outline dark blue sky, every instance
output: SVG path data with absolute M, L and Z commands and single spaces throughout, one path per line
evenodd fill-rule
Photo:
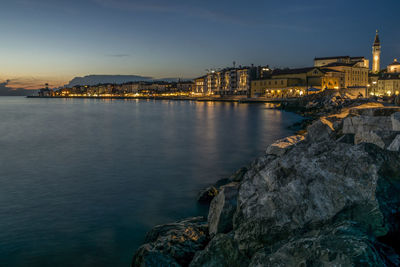
M 274 67 L 300 67 L 312 65 L 314 56 L 350 55 L 371 57 L 371 47 L 376 29 L 379 29 L 382 43 L 382 62 L 385 66 L 396 57 L 400 57 L 400 0 L 372 1 L 368 0 L 272 1 L 183 1 L 179 0 L 159 1 L 111 0 L 1 0 L 0 13 L 0 81 L 11 79 L 10 85 L 25 87 L 49 80 L 53 84 L 64 83 L 76 76 L 91 74 L 134 74 L 159 77 L 193 77 L 203 74 L 206 69 L 231 65 L 233 61 L 243 65 L 256 64 L 268 64 Z

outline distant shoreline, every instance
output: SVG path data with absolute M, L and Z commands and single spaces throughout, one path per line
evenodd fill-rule
M 213 102 L 224 102 L 245 103 L 275 103 L 277 104 L 287 102 L 293 102 L 297 99 L 279 99 L 247 98 L 224 98 L 202 97 L 174 97 L 168 96 L 164 97 L 160 96 L 26 96 L 26 98 L 56 98 L 71 99 L 75 98 L 82 99 L 113 99 L 134 100 L 138 99 L 163 100 L 188 101 L 195 101 L 204 102 L 208 101 Z

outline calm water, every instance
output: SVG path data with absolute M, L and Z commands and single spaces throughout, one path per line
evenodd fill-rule
M 296 115 L 269 109 L 264 105 L 253 105 L 226 103 L 130 100 L 42 99 L 29 99 L 18 97 L 0 97 L 0 266 L 129 266 L 133 253 L 143 240 L 146 231 L 154 225 L 205 213 L 205 208 L 196 205 L 196 195 L 199 189 L 231 173 L 261 154 L 267 145 L 274 140 L 292 134 L 289 126 L 301 118 Z

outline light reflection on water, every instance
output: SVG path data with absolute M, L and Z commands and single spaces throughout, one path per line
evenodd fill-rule
M 230 103 L 140 100 L 48 99 L 29 99 L 17 97 L 0 97 L 0 266 L 15 266 L 125 266 L 129 265 L 133 252 L 142 241 L 146 232 L 154 225 L 205 213 L 205 209 L 196 205 L 196 195 L 199 189 L 221 178 L 229 175 L 238 168 L 248 163 L 265 150 L 266 145 L 277 139 L 292 134 L 287 127 L 300 119 L 297 115 L 270 109 L 265 104 L 253 105 Z

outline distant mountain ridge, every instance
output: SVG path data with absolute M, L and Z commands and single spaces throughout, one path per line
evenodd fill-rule
M 64 85 L 64 87 L 71 87 L 79 85 L 86 85 L 109 84 L 107 83 L 116 84 L 121 84 L 130 82 L 147 81 L 163 81 L 174 82 L 179 80 L 179 78 L 171 78 L 155 79 L 151 77 L 136 75 L 88 75 L 86 76 L 73 78 L 68 84 Z

